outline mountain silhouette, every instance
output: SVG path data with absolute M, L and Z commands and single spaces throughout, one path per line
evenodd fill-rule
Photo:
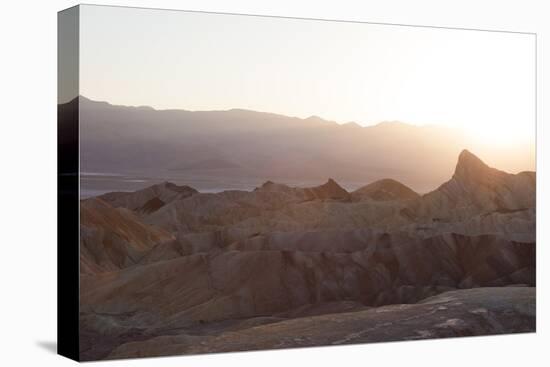
M 249 178 L 253 181 L 261 182 L 268 178 L 281 182 L 289 181 L 320 182 L 329 174 L 336 180 L 351 189 L 350 183 L 372 182 L 389 177 L 406 184 L 417 192 L 429 192 L 452 173 L 452 165 L 460 151 L 469 144 L 468 139 L 456 130 L 444 127 L 411 125 L 395 121 L 364 127 L 351 123 L 341 125 L 315 116 L 304 119 L 277 114 L 238 109 L 214 111 L 159 110 L 143 107 L 119 106 L 91 100 L 81 96 L 79 100 L 81 171 L 128 173 L 153 177 L 167 174 L 216 178 L 220 180 Z M 70 103 L 59 107 L 61 112 L 72 107 Z M 412 167 L 411 162 L 423 162 Z

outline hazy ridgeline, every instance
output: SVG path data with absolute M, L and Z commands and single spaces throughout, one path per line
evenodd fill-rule
M 314 117 L 303 119 L 268 113 L 243 110 L 193 112 L 181 110 L 157 110 L 147 107 L 114 106 L 104 102 L 95 102 L 80 96 L 81 172 L 113 173 L 110 184 L 105 182 L 106 177 L 83 181 L 83 186 L 97 193 L 116 190 L 131 191 L 165 180 L 192 185 L 201 191 L 219 191 L 223 189 L 250 189 L 267 180 L 273 180 L 297 186 L 312 185 L 332 177 L 350 191 L 367 183 L 384 178 L 392 178 L 404 183 L 421 193 L 433 190 L 452 173 L 456 157 L 464 148 L 474 151 L 492 165 L 513 172 L 530 169 L 534 163 L 534 151 L 531 146 L 501 147 L 475 143 L 459 130 L 438 126 L 416 126 L 398 122 L 385 122 L 369 127 L 362 127 L 355 123 L 339 124 Z M 119 175 L 126 176 L 125 182 Z

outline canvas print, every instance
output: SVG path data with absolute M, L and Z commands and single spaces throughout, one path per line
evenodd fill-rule
M 531 332 L 535 331 L 536 186 L 535 161 L 535 38 L 532 34 L 410 26 L 84 5 L 78 7 L 78 87 L 59 100 L 60 119 L 78 111 L 78 241 L 63 246 L 79 246 L 78 359 L 95 360 L 396 341 Z

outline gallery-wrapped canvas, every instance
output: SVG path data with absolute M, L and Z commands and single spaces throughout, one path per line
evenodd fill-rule
M 536 177 L 535 172 L 535 34 L 520 33 L 103 6 L 82 5 L 58 12 L 58 353 L 82 361 L 518 333 L 535 332 Z

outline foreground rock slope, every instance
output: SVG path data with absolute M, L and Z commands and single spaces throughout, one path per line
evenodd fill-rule
M 415 304 L 390 305 L 372 309 L 366 309 L 350 312 L 289 319 L 274 319 L 270 322 L 258 320 L 259 325 L 235 325 L 228 330 L 212 335 L 194 333 L 154 337 L 147 341 L 127 343 L 118 347 L 109 354 L 108 358 L 120 358 L 204 353 L 214 351 L 219 352 L 287 348 L 358 343 L 455 337 L 530 332 L 535 330 L 535 288 L 478 288 L 444 293 Z

